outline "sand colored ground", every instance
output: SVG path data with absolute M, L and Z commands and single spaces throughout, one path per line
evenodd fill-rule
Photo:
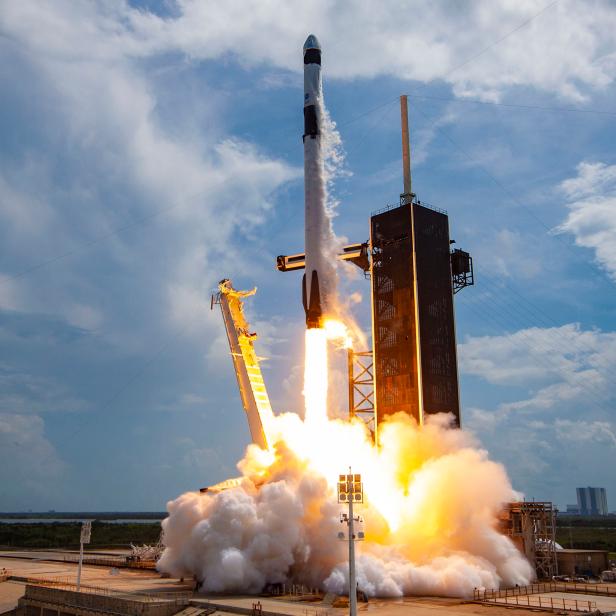
M 359 613 L 368 616 L 403 616 L 410 613 L 416 616 L 470 616 L 474 614 L 489 616 L 529 616 L 532 610 L 494 605 L 486 606 L 453 599 L 429 597 L 408 597 L 403 599 L 383 600 L 373 599 L 367 604 L 359 604 Z M 141 592 L 156 593 L 188 591 L 192 589 L 192 581 L 188 580 L 184 584 L 177 579 L 163 578 L 155 571 L 120 569 L 110 569 L 106 567 L 83 566 L 82 583 L 127 592 Z M 251 608 L 254 602 L 260 601 L 264 611 L 295 616 L 346 616 L 349 608 L 336 608 L 320 603 L 310 603 L 280 599 L 246 596 L 242 597 L 194 595 L 193 602 L 214 604 L 223 609 L 231 606 Z M 21 558 L 9 558 L 6 553 L 0 552 L 0 568 L 6 567 L 13 576 L 41 579 L 61 579 L 71 582 L 76 580 L 77 566 L 72 563 L 42 560 L 46 558 L 62 559 L 63 552 L 29 552 L 20 554 Z M 0 614 L 13 608 L 24 591 L 24 582 L 8 581 L 0 583 Z M 616 610 L 616 598 L 565 593 L 549 593 L 541 597 L 550 596 L 593 601 L 601 611 Z

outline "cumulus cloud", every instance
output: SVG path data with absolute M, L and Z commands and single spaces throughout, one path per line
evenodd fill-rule
M 266 3 L 233 1 L 222 4 L 212 1 L 182 0 L 177 2 L 173 16 L 164 18 L 144 11 L 131 11 L 129 18 L 134 34 L 130 39 L 131 50 L 137 55 L 179 49 L 194 59 L 211 59 L 230 54 L 246 65 L 272 65 L 291 71 L 301 70 L 296 61 L 300 43 L 309 31 L 316 31 L 323 43 L 325 55 L 324 65 L 328 76 L 346 79 L 391 75 L 406 80 L 431 81 L 441 79 L 452 85 L 457 95 L 498 99 L 507 87 L 529 86 L 575 100 L 585 99 L 587 88 L 600 89 L 612 82 L 616 56 L 613 50 L 612 33 L 616 23 L 616 12 L 608 1 L 594 1 L 591 8 L 572 1 L 562 1 L 553 6 L 532 0 L 521 2 L 500 1 L 475 3 L 457 8 L 449 3 L 407 2 L 390 5 L 366 0 L 349 5 L 323 0 L 300 4 L 290 4 L 280 1 Z
M 576 244 L 594 251 L 596 260 L 608 273 L 612 279 L 616 281 L 616 165 L 610 165 L 600 162 L 581 162 L 577 168 L 577 175 L 561 183 L 560 188 L 567 199 L 568 216 L 562 224 L 558 227 L 558 231 L 573 234 Z
M 85 402 L 73 396 L 67 387 L 53 379 L 22 372 L 6 364 L 0 364 L 0 412 L 19 414 L 35 414 L 53 412 L 73 412 L 85 410 L 86 406 Z
M 612 410 L 616 401 L 616 390 L 612 376 L 613 366 L 616 361 L 616 333 L 583 329 L 578 323 L 551 328 L 530 328 L 498 336 L 469 337 L 460 346 L 460 372 L 480 379 L 482 406 L 465 409 L 462 422 L 477 432 L 493 454 L 503 461 L 527 496 L 555 500 L 562 503 L 571 498 L 570 491 L 574 481 L 582 484 L 594 481 L 611 489 L 614 485 L 610 471 L 616 452 L 616 429 Z M 545 473 L 554 467 L 562 470 L 547 481 Z M 592 456 L 587 455 L 592 444 Z
M 216 278 L 208 268 L 211 253 L 224 251 L 229 261 L 242 259 L 231 240 L 240 225 L 253 226 L 263 222 L 279 187 L 299 176 L 299 170 L 262 153 L 254 144 L 227 136 L 215 120 L 216 97 L 212 92 L 205 112 L 209 131 L 187 119 L 171 124 L 161 117 L 156 75 L 134 58 L 134 48 L 143 48 L 143 35 L 128 26 L 133 16 L 136 20 L 140 13 L 122 1 L 107 3 L 4 3 L 0 9 L 0 24 L 7 37 L 2 43 L 4 51 L 35 83 L 37 101 L 54 101 L 40 110 L 49 122 L 58 123 L 66 135 L 50 146 L 60 153 L 60 161 L 31 163 L 0 178 L 1 215 L 13 226 L 11 259 L 17 262 L 10 274 L 64 254 L 73 255 L 103 238 L 108 265 L 143 278 L 141 264 L 133 258 L 133 245 L 116 231 L 163 221 L 167 255 L 160 254 L 160 244 L 147 248 L 154 256 L 167 256 L 158 268 L 159 296 L 150 305 L 150 313 L 185 329 L 187 324 L 201 321 L 195 317 L 203 314 L 203 283 L 211 284 Z M 21 293 L 21 303 L 15 287 L 5 283 L 1 296 L 4 306 L 60 315 L 72 324 L 93 329 L 108 321 L 116 325 L 120 315 L 108 315 L 111 305 L 100 306 L 101 294 L 79 273 L 67 267 L 53 280 L 83 297 L 78 301 L 66 300 L 67 293 L 57 293 L 46 284 Z M 67 182 L 66 167 L 76 172 Z M 111 194 L 120 196 L 112 206 Z
M 595 421 L 589 422 L 565 420 L 556 420 L 555 424 L 558 437 L 562 440 L 583 443 L 590 443 L 595 442 L 609 445 L 616 448 L 616 434 L 614 429 L 610 423 L 605 421 Z
M 469 337 L 459 347 L 461 371 L 466 374 L 478 376 L 495 385 L 534 387 L 535 392 L 531 399 L 508 404 L 509 409 L 520 406 L 549 408 L 562 399 L 584 398 L 591 389 L 593 399 L 597 396 L 605 397 L 609 393 L 612 382 L 609 365 L 616 360 L 616 333 L 596 330 L 585 330 L 578 324 L 569 324 L 550 328 L 533 327 L 502 335 L 492 336 Z
M 50 346 L 43 349 L 53 363 L 60 353 L 73 366 L 112 348 L 140 362 L 163 335 L 185 333 L 183 344 L 227 362 L 229 358 L 218 318 L 209 314 L 206 297 L 220 274 L 238 270 L 251 277 L 260 262 L 243 244 L 257 237 L 286 184 L 298 178 L 299 170 L 231 131 L 224 121 L 225 98 L 205 70 L 213 60 L 228 62 L 233 67 L 264 68 L 264 87 L 299 83 L 299 47 L 309 30 L 314 30 L 324 42 L 326 77 L 342 80 L 387 76 L 409 80 L 447 83 L 457 95 L 498 99 L 514 87 L 528 87 L 578 102 L 612 84 L 614 11 L 609 2 L 595 1 L 591 10 L 572 1 L 562 0 L 532 20 L 547 4 L 536 2 L 483 1 L 458 10 L 448 4 L 415 2 L 395 6 L 358 1 L 353 7 L 321 0 L 299 4 L 177 0 L 164 17 L 122 0 L 99 2 L 59 0 L 52 2 L 0 2 L 0 76 L 19 139 L 8 140 L 0 156 L 0 245 L 4 263 L 0 277 L 0 309 L 31 316 L 31 322 L 19 322 L 20 334 L 49 314 L 76 328 L 101 331 L 95 347 L 68 348 L 56 321 Z M 497 357 L 470 353 L 471 370 L 488 369 L 490 382 L 500 385 L 507 380 Z M 563 386 L 578 391 L 578 380 L 597 378 L 600 390 L 606 378 L 596 366 L 570 368 Z M 11 413 L 22 412 L 17 405 L 30 400 L 31 412 L 43 413 L 45 402 L 33 390 L 20 401 L 9 392 L 2 408 Z M 537 384 L 549 401 L 559 399 L 548 387 L 558 387 L 557 369 L 541 368 Z M 534 376 L 519 353 L 520 366 L 508 367 L 519 383 Z M 530 19 L 530 23 L 463 66 L 458 66 Z M 218 354 L 211 350 L 215 322 Z M 30 275 L 36 263 L 53 263 Z M 41 356 L 41 349 L 31 346 L 27 352 Z M 506 237 L 513 252 L 517 238 Z M 102 380 L 113 389 L 118 379 Z M 13 274 L 26 271 L 29 275 L 15 279 Z M 70 255 L 60 266 L 55 258 Z
M 43 419 L 39 416 L 0 412 L 0 499 L 4 510 L 22 510 L 36 503 L 48 503 L 50 498 L 54 498 L 54 489 L 65 468 L 65 464 L 45 435 Z

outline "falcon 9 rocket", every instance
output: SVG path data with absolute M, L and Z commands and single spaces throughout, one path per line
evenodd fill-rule
M 303 136 L 305 189 L 305 272 L 302 285 L 302 295 L 307 328 L 317 328 L 323 326 L 323 318 L 331 308 L 331 295 L 333 291 L 333 269 L 326 240 L 330 234 L 330 220 L 326 211 L 326 185 L 322 146 L 322 133 L 323 107 L 321 77 L 321 47 L 315 35 L 309 35 L 303 47 L 304 75 L 304 132 Z

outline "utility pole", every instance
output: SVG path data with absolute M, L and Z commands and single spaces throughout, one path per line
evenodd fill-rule
M 90 520 L 82 522 L 80 537 L 80 550 L 78 570 L 77 579 L 77 592 L 80 592 L 83 557 L 84 544 L 89 544 L 91 537 L 91 522 Z
M 338 502 L 348 504 L 348 514 L 341 514 L 340 521 L 347 524 L 348 528 L 349 556 L 349 616 L 356 616 L 357 612 L 357 589 L 355 563 L 355 540 L 363 540 L 364 536 L 363 532 L 359 532 L 356 537 L 355 530 L 355 522 L 361 522 L 361 517 L 354 518 L 353 507 L 354 502 L 359 504 L 363 503 L 363 487 L 360 474 L 353 474 L 349 466 L 349 473 L 345 475 L 340 475 L 338 485 Z M 347 539 L 342 531 L 338 536 L 343 540 Z

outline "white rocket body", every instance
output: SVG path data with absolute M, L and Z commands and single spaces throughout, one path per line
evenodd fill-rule
M 303 138 L 304 154 L 305 194 L 305 272 L 303 282 L 303 302 L 306 315 L 307 328 L 321 327 L 324 315 L 328 312 L 331 292 L 331 274 L 332 266 L 328 261 L 328 247 L 324 244 L 329 235 L 330 221 L 326 212 L 326 191 L 321 132 L 321 125 L 323 105 L 321 79 L 321 50 L 319 42 L 314 35 L 310 35 L 304 45 L 304 133 Z

